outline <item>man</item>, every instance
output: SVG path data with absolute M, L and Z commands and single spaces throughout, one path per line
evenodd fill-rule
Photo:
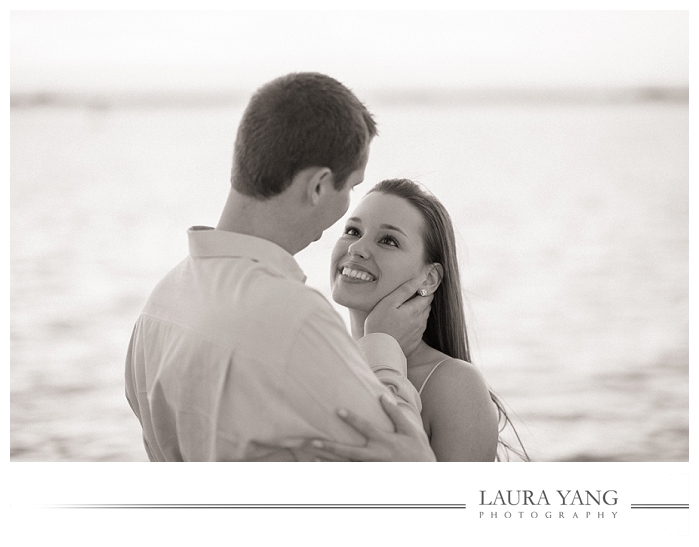
M 345 86 L 327 76 L 311 72 L 283 76 L 263 86 L 252 98 L 239 125 L 235 144 L 230 193 L 216 229 L 195 226 L 188 231 L 190 254 L 156 286 L 134 328 L 126 363 L 126 395 L 143 428 L 144 444 L 151 461 L 286 461 L 315 459 L 310 438 L 356 444 L 364 459 L 435 460 L 419 420 L 420 400 L 405 376 L 404 349 L 414 347 L 420 340 L 429 312 L 429 298 L 413 299 L 420 280 L 405 284 L 383 300 L 366 320 L 366 336 L 355 344 L 337 313 L 321 294 L 305 286 L 305 276 L 292 256 L 317 239 L 348 210 L 350 190 L 362 180 L 376 126 L 369 112 Z M 373 432 L 393 432 L 390 447 L 371 437 Z

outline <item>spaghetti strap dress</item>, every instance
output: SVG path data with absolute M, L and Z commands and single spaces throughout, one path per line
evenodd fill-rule
M 431 371 L 429 373 L 423 382 L 419 390 L 418 391 L 418 395 L 422 395 L 421 394 L 424 388 L 431 376 L 438 367 L 440 365 L 444 362 L 450 359 L 450 357 L 446 357 L 448 358 L 444 359 L 435 365 Z

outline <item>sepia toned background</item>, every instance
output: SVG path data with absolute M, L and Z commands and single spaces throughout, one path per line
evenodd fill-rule
M 187 253 L 186 229 L 192 225 L 215 225 L 227 194 L 235 128 L 250 93 L 267 81 L 286 72 L 311 70 L 328 73 L 352 88 L 376 116 L 379 126 L 364 180 L 353 200 L 383 178 L 408 177 L 423 183 L 446 204 L 456 227 L 474 358 L 492 389 L 505 401 L 532 459 L 539 461 L 688 461 L 688 214 L 688 12 L 469 12 L 33 12 L 11 12 L 10 207 L 10 460 L 15 461 L 145 461 L 139 426 L 123 394 L 123 363 L 133 324 L 154 284 Z M 328 295 L 328 258 L 339 224 L 297 256 L 311 284 Z

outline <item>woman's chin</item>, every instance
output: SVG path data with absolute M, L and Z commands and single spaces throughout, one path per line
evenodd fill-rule
M 332 297 L 334 302 L 346 308 L 364 312 L 369 313 L 378 302 L 373 300 L 369 302 L 366 297 L 363 298 L 358 295 L 348 294 L 348 291 L 340 289 L 336 284 L 332 291 Z

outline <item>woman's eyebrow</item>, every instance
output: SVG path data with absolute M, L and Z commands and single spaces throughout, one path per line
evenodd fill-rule
M 384 223 L 379 226 L 381 229 L 390 230 L 396 231 L 402 234 L 406 237 L 408 237 L 404 231 L 397 227 L 393 225 Z M 349 217 L 346 222 L 350 222 L 360 224 L 362 224 L 361 218 L 357 217 Z
M 402 234 L 407 237 L 407 235 L 404 231 L 397 227 L 389 224 L 382 224 L 381 223 L 380 228 L 390 230 L 396 231 Z

